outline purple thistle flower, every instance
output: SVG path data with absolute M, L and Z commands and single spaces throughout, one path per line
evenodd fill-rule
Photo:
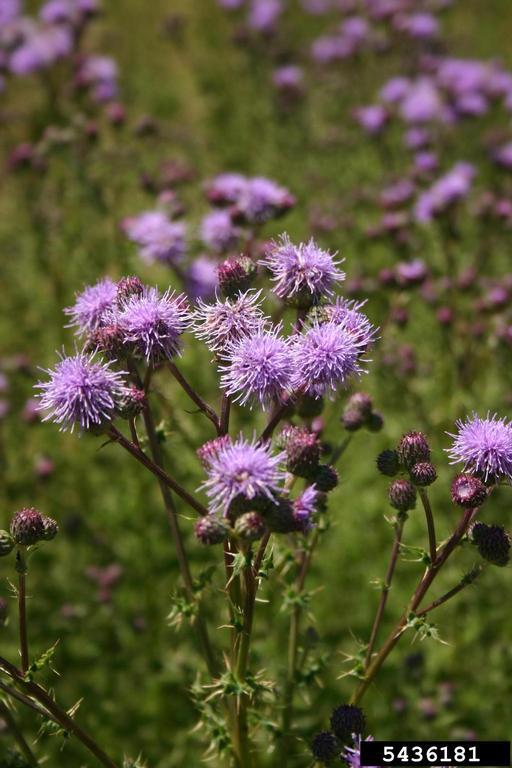
M 40 409 L 48 412 L 43 421 L 51 420 L 60 425 L 63 431 L 68 429 L 72 432 L 76 425 L 85 430 L 102 425 L 112 419 L 117 405 L 127 389 L 122 378 L 125 373 L 112 370 L 109 364 L 94 359 L 94 354 L 80 353 L 70 357 L 61 356 L 61 360 L 54 368 L 46 371 L 50 377 L 49 381 L 35 385 L 43 391 L 40 395 Z
M 439 119 L 442 111 L 442 101 L 438 90 L 435 83 L 431 78 L 426 77 L 422 77 L 411 84 L 401 104 L 400 108 L 401 114 L 404 120 L 409 123 L 425 123 L 430 121 Z
M 458 430 L 457 434 L 447 433 L 454 439 L 451 449 L 446 449 L 452 464 L 459 463 L 464 464 L 464 469 L 482 476 L 485 480 L 498 478 L 504 476 L 512 480 L 512 425 L 504 418 L 500 418 L 495 414 L 482 419 L 474 412 L 466 421 L 458 420 L 456 426 Z
M 140 252 L 141 257 L 148 265 L 157 262 L 168 264 L 172 264 L 181 259 L 185 253 L 186 249 L 185 237 L 186 233 L 186 226 L 184 222 L 176 222 L 167 220 L 162 226 L 148 234 L 141 243 Z
M 410 86 L 410 81 L 407 77 L 398 76 L 392 78 L 386 82 L 379 92 L 379 98 L 385 103 L 393 104 L 401 101 L 406 95 Z
M 332 295 L 334 283 L 345 280 L 345 274 L 336 267 L 342 262 L 335 261 L 333 255 L 317 246 L 312 238 L 309 242 L 295 245 L 290 241 L 287 235 L 282 235 L 279 243 L 273 243 L 272 247 L 266 258 L 261 263 L 270 270 L 275 286 L 274 291 L 281 299 L 291 299 L 295 298 L 308 304 L 317 302 L 322 297 Z
M 359 310 L 366 304 L 366 300 L 359 302 L 352 300 L 348 300 L 338 297 L 333 305 L 329 305 L 324 308 L 327 314 L 329 321 L 337 325 L 342 326 L 345 331 L 353 336 L 361 346 L 361 350 L 365 349 L 369 346 L 376 340 L 378 329 L 373 325 L 365 314 Z
M 117 285 L 109 278 L 104 278 L 91 286 L 87 286 L 81 293 L 77 294 L 75 304 L 64 309 L 64 313 L 69 316 L 71 320 L 68 327 L 77 327 L 77 334 L 89 333 L 100 327 L 106 311 L 112 308 L 115 304 L 117 296 Z
M 263 323 L 264 317 L 260 307 L 260 292 L 247 291 L 241 294 L 235 299 L 217 300 L 213 305 L 198 300 L 197 308 L 193 314 L 194 325 L 193 331 L 197 338 L 203 341 L 209 350 L 216 353 L 223 352 L 232 343 L 256 333 Z
M 293 503 L 293 515 L 298 527 L 301 531 L 305 532 L 312 527 L 312 518 L 317 506 L 319 494 L 315 486 L 311 484 Z
M 331 322 L 315 324 L 304 334 L 295 336 L 292 350 L 295 361 L 294 389 L 319 397 L 329 393 L 333 393 L 340 387 L 344 387 L 352 376 L 361 374 L 363 370 L 360 365 L 361 355 L 365 347 L 364 342 L 342 325 Z
M 241 233 L 240 229 L 233 224 L 230 213 L 226 210 L 214 210 L 206 215 L 203 219 L 201 225 L 201 239 L 206 246 L 216 251 L 221 252 L 228 250 L 236 245 Z
M 226 392 L 242 405 L 250 401 L 258 401 L 263 409 L 268 405 L 278 401 L 281 396 L 290 386 L 294 369 L 289 341 L 280 336 L 281 326 L 268 330 L 261 326 L 255 333 L 228 345 L 222 356 L 227 364 L 219 367 L 222 372 L 221 386 L 225 388 Z
M 187 300 L 183 294 L 176 295 L 168 290 L 161 295 L 156 288 L 146 288 L 141 295 L 132 296 L 123 304 L 117 319 L 118 327 L 123 336 L 123 343 L 132 347 L 137 355 L 145 357 L 147 361 L 153 364 L 169 359 L 180 353 L 180 337 L 189 325 L 190 317 Z
M 4 28 L 9 24 L 17 19 L 21 12 L 21 0 L 1 0 L 0 5 L 0 28 Z
M 259 445 L 255 440 L 249 442 L 241 435 L 236 442 L 229 443 L 221 447 L 217 454 L 211 457 L 207 471 L 208 478 L 201 487 L 206 490 L 212 511 L 226 510 L 231 502 L 238 497 L 252 500 L 258 497 L 266 497 L 272 501 L 280 490 L 280 485 L 285 477 L 285 472 L 279 469 L 279 465 L 285 458 L 283 452 L 272 457 L 270 444 Z
M 280 16 L 283 10 L 283 6 L 281 0 L 252 0 L 248 18 L 248 26 L 253 30 L 257 32 L 267 34 L 273 32 Z

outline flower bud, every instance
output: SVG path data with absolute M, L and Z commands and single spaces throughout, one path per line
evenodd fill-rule
M 323 731 L 314 736 L 311 746 L 311 751 L 315 759 L 327 765 L 333 760 L 340 755 L 341 750 L 335 735 L 330 731 Z
M 43 515 L 42 518 L 43 522 L 43 526 L 44 532 L 42 536 L 42 540 L 48 541 L 53 540 L 56 536 L 58 532 L 58 525 L 56 521 L 50 517 Z
M 145 392 L 134 385 L 131 385 L 121 398 L 117 410 L 121 417 L 127 419 L 132 419 L 139 415 L 145 408 L 147 401 Z
M 510 559 L 511 537 L 502 525 L 488 525 L 481 522 L 477 522 L 471 527 L 470 536 L 472 543 L 475 544 L 482 558 L 495 565 L 502 567 L 507 565 Z
M 14 547 L 15 543 L 12 537 L 9 532 L 4 530 L 0 530 L 0 557 L 6 556 L 10 554 Z
M 10 532 L 16 544 L 24 546 L 28 546 L 36 543 L 42 539 L 44 535 L 44 527 L 43 518 L 39 511 L 34 508 L 24 508 L 16 512 L 11 522 Z
M 112 359 L 116 359 L 122 356 L 126 353 L 126 348 L 123 343 L 123 334 L 117 325 L 107 325 L 96 329 L 88 336 L 86 346 L 87 351 L 99 350 Z
M 370 432 L 380 432 L 384 424 L 384 420 L 382 415 L 379 412 L 375 411 L 371 413 L 366 425 Z
M 365 419 L 369 418 L 372 412 L 373 406 L 372 398 L 366 393 L 362 392 L 355 392 L 347 401 L 346 406 L 346 410 L 359 412 Z
M 297 531 L 297 522 L 294 515 L 294 509 L 292 503 L 286 499 L 281 499 L 275 504 L 270 505 L 265 512 L 264 517 L 269 530 L 276 533 L 290 533 Z
M 431 485 L 437 478 L 437 473 L 435 467 L 429 462 L 419 462 L 412 467 L 410 471 L 410 480 L 417 486 L 423 487 Z
M 229 531 L 229 527 L 227 521 L 213 514 L 208 514 L 199 518 L 195 525 L 195 534 L 201 543 L 208 545 L 212 545 L 222 543 L 227 537 Z
M 405 512 L 415 507 L 416 501 L 416 490 L 412 484 L 412 483 L 405 479 L 396 479 L 391 484 L 389 488 L 389 501 L 392 507 L 401 512 Z
M 333 490 L 338 485 L 339 479 L 338 472 L 332 466 L 323 464 L 318 466 L 311 479 L 318 491 L 322 493 L 327 493 Z
M 398 473 L 399 467 L 399 459 L 396 451 L 387 449 L 379 454 L 376 461 L 378 470 L 384 475 L 391 477 L 393 477 Z
M 118 305 L 120 305 L 132 296 L 140 296 L 144 290 L 144 286 L 141 280 L 135 276 L 128 276 L 120 279 L 117 284 L 116 300 Z
M 399 443 L 397 450 L 400 462 L 404 468 L 409 469 L 417 463 L 422 462 L 428 462 L 430 459 L 430 449 L 424 434 L 420 432 L 409 432 L 403 436 Z
M 223 296 L 227 298 L 235 298 L 238 294 L 248 290 L 251 286 L 256 275 L 256 267 L 249 257 L 240 256 L 236 258 L 231 257 L 227 259 L 218 266 L 218 276 L 219 288 Z
M 235 532 L 243 539 L 247 541 L 254 541 L 260 539 L 265 532 L 266 528 L 265 522 L 261 516 L 256 512 L 247 512 L 238 517 L 235 523 Z
M 364 734 L 365 724 L 365 717 L 363 711 L 358 707 L 349 704 L 337 707 L 332 713 L 330 720 L 332 730 L 337 737 L 343 742 L 351 741 L 354 734 L 358 736 Z
M 345 410 L 340 421 L 345 429 L 350 432 L 354 432 L 357 431 L 363 427 L 365 423 L 365 419 L 363 415 L 358 411 L 354 410 Z
M 487 489 L 483 482 L 477 478 L 467 474 L 459 474 L 453 480 L 451 484 L 451 496 L 453 503 L 465 508 L 475 508 L 480 506 L 487 500 Z
M 291 473 L 300 477 L 309 477 L 316 468 L 320 458 L 320 444 L 316 434 L 304 428 L 298 427 L 288 431 L 286 444 L 287 464 L 287 470 Z

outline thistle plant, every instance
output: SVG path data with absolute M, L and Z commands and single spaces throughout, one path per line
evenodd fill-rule
M 304 618 L 309 609 L 308 573 L 332 520 L 328 496 L 340 483 L 336 465 L 362 429 L 370 435 L 385 425 L 368 393 L 347 391 L 366 371 L 379 334 L 363 311 L 364 304 L 333 295 L 345 278 L 333 256 L 311 242 L 295 245 L 285 235 L 261 257 L 247 256 L 219 266 L 219 284 L 224 296 L 191 304 L 186 295 L 145 285 L 137 278 L 105 279 L 81 291 L 66 312 L 75 331 L 75 352 L 61 357 L 38 386 L 42 416 L 67 432 L 88 433 L 112 449 L 120 449 L 157 479 L 182 579 L 170 617 L 174 624 L 190 623 L 205 663 L 192 693 L 213 755 L 237 768 L 251 768 L 268 763 L 261 748 L 269 743 L 285 766 L 304 739 L 294 719 L 298 689 L 308 673 Z M 427 437 L 420 431 L 406 433 L 395 448 L 379 453 L 376 469 L 389 479 L 388 498 L 394 537 L 373 625 L 350 673 L 357 679 L 352 698 L 333 712 L 329 730 L 320 732 L 302 751 L 304 762 L 357 764 L 360 739 L 365 735 L 366 720 L 360 705 L 389 654 L 409 629 L 423 637 L 437 635 L 429 615 L 476 580 L 487 563 L 502 566 L 509 561 L 510 539 L 504 528 L 475 519 L 495 487 L 512 477 L 512 428 L 504 418 L 472 416 L 457 423 L 448 457 L 463 470 L 455 476 L 447 493 L 463 515 L 448 538 L 440 544 L 428 489 L 438 478 Z M 4 692 L 77 737 L 102 765 L 119 766 L 78 724 L 78 712 L 66 712 L 34 677 L 51 659 L 51 651 L 37 662 L 30 658 L 26 606 L 27 561 L 33 549 L 56 535 L 58 525 L 32 508 L 15 513 L 10 532 L 2 534 L 2 555 L 15 557 L 19 614 L 20 666 L 1 659 Z M 183 392 L 212 436 L 196 447 L 198 467 L 204 478 L 196 489 L 183 486 L 163 440 L 157 399 L 165 380 Z M 254 668 L 254 628 L 263 618 L 258 606 L 268 582 L 277 584 L 289 620 L 288 663 L 278 680 L 269 680 L 267 671 Z M 418 513 L 418 501 L 424 512 L 427 547 L 416 550 L 425 569 L 393 630 L 380 645 L 394 574 L 408 548 L 403 537 L 409 515 Z M 185 514 L 193 513 L 196 546 L 216 547 L 223 571 L 224 629 L 208 621 L 204 601 L 209 579 L 192 573 Z M 202 345 L 204 358 L 217 369 L 218 401 L 207 401 L 185 376 L 180 361 L 190 345 Z M 473 546 L 481 561 L 470 569 L 455 586 L 425 606 L 426 597 L 448 559 L 462 546 Z M 325 407 L 338 412 L 340 438 L 337 445 L 324 446 L 318 421 Z M 39 762 L 14 724 L 12 730 L 31 766 Z M 247 274 L 260 285 L 247 288 Z

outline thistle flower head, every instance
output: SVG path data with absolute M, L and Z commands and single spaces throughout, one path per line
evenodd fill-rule
M 221 357 L 227 363 L 219 367 L 222 372 L 221 385 L 233 399 L 243 405 L 251 401 L 257 401 L 265 411 L 267 405 L 274 403 L 290 387 L 294 366 L 289 342 L 280 335 L 281 327 L 266 329 L 262 325 L 257 331 L 250 335 L 227 345 Z
M 263 223 L 282 214 L 294 205 L 295 200 L 288 190 L 280 186 L 272 180 L 262 177 L 255 177 L 247 180 L 236 201 L 235 216 L 249 223 Z
M 122 225 L 122 229 L 130 240 L 139 246 L 142 259 L 150 264 L 156 261 L 166 263 L 174 263 L 184 255 L 186 248 L 185 238 L 186 228 L 184 223 L 171 221 L 163 211 L 147 211 L 136 216 L 125 219 Z
M 217 453 L 210 458 L 209 465 L 206 469 L 208 477 L 203 486 L 210 500 L 211 508 L 215 511 L 226 510 L 231 502 L 238 497 L 250 500 L 260 497 L 266 497 L 270 500 L 274 501 L 274 494 L 280 490 L 280 484 L 286 474 L 278 467 L 284 458 L 283 454 L 272 455 L 270 445 L 266 444 L 260 445 L 254 440 L 249 443 L 242 435 L 235 441 L 222 446 Z
M 40 396 L 40 409 L 47 412 L 43 420 L 51 420 L 60 425 L 62 430 L 73 431 L 77 424 L 83 430 L 101 426 L 112 419 L 117 406 L 126 390 L 123 378 L 124 373 L 112 370 L 110 364 L 96 360 L 94 354 L 80 353 L 69 357 L 62 356 L 55 368 L 46 371 L 49 375 L 49 381 L 38 384 L 37 388 L 43 390 Z
M 485 481 L 505 477 L 512 480 L 512 425 L 504 418 L 500 418 L 495 414 L 482 419 L 475 413 L 464 421 L 460 420 L 456 422 L 457 434 L 448 433 L 453 439 L 453 444 L 447 451 L 452 464 L 462 463 L 465 470 L 481 475 Z
M 331 763 L 334 759 L 340 755 L 341 748 L 335 735 L 330 731 L 324 731 L 318 733 L 315 735 L 311 744 L 311 751 L 315 759 L 327 765 Z
M 353 334 L 356 338 L 365 348 L 371 345 L 377 338 L 378 329 L 373 325 L 365 314 L 359 310 L 366 304 L 366 301 L 359 302 L 338 297 L 334 304 L 323 307 L 328 320 L 343 327 L 349 333 Z
M 346 386 L 351 377 L 360 375 L 363 371 L 360 364 L 363 347 L 361 341 L 342 326 L 332 322 L 328 322 L 320 325 L 316 323 L 304 333 L 295 337 L 292 349 L 295 363 L 294 389 L 302 389 L 307 393 L 318 397 L 329 393 L 333 393 L 342 387 Z
M 330 721 L 332 730 L 335 734 L 342 742 L 346 742 L 352 739 L 353 735 L 360 735 L 364 732 L 365 726 L 365 717 L 363 712 L 359 707 L 348 704 L 343 704 L 338 707 L 332 712 Z
M 168 290 L 162 295 L 156 288 L 148 288 L 140 295 L 132 295 L 124 304 L 118 316 L 118 326 L 123 334 L 123 341 L 131 347 L 137 355 L 145 358 L 148 362 L 157 363 L 163 360 L 172 358 L 180 353 L 180 337 L 189 325 L 189 314 L 187 301 L 183 294 L 177 295 Z
M 11 535 L 16 544 L 24 546 L 29 546 L 34 544 L 41 540 L 44 536 L 45 532 L 43 517 L 37 509 L 33 508 L 23 508 L 15 513 L 11 521 L 10 530 Z
M 451 496 L 453 503 L 468 509 L 479 507 L 486 501 L 488 492 L 484 483 L 478 478 L 468 474 L 459 474 L 453 480 L 451 484 Z
M 332 295 L 334 285 L 344 280 L 345 274 L 337 268 L 338 263 L 329 252 L 321 249 L 312 239 L 307 243 L 293 244 L 289 239 L 287 235 L 283 235 L 278 243 L 273 244 L 266 258 L 261 263 L 269 269 L 276 284 L 274 290 L 278 297 L 289 300 L 296 300 L 300 305 L 308 306 L 317 302 L 320 298 Z
M 224 352 L 230 344 L 257 332 L 261 326 L 264 317 L 260 307 L 260 292 L 248 291 L 233 299 L 218 300 L 211 305 L 200 300 L 193 315 L 193 329 L 194 335 L 205 343 L 209 350 L 216 353 Z
M 510 560 L 511 538 L 503 526 L 497 525 L 489 525 L 482 522 L 477 522 L 471 527 L 470 534 L 470 539 L 476 546 L 482 558 L 495 565 L 502 567 L 506 566 Z
M 116 301 L 117 289 L 116 283 L 108 278 L 104 278 L 93 285 L 85 288 L 81 293 L 77 294 L 74 305 L 68 307 L 63 311 L 71 318 L 69 326 L 77 328 L 77 334 L 81 335 L 92 332 L 101 326 L 106 311 L 112 308 Z
M 213 514 L 208 514 L 199 518 L 195 525 L 195 534 L 199 541 L 206 545 L 212 545 L 222 543 L 226 538 L 229 532 L 229 526 L 226 520 Z

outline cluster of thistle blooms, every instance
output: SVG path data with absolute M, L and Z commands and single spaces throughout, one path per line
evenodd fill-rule
M 89 89 L 93 99 L 99 102 L 110 101 L 117 96 L 117 67 L 113 60 L 100 56 L 79 55 L 79 44 L 87 25 L 99 12 L 99 0 L 48 0 L 41 7 L 37 16 L 23 15 L 20 0 L 3 0 L 0 10 L 0 56 L 2 69 L 6 76 L 26 76 L 47 69 L 61 59 L 76 56 L 74 63 L 75 71 L 75 85 Z
M 47 516 L 42 514 L 36 508 L 23 508 L 15 513 L 11 521 L 9 531 L 4 530 L 0 530 L 0 558 L 9 555 L 15 547 L 30 547 L 45 541 L 49 541 L 54 539 L 58 532 L 58 526 L 55 520 Z
M 117 284 L 107 278 L 79 293 L 74 305 L 66 310 L 85 345 L 83 351 L 61 360 L 41 385 L 41 409 L 63 429 L 104 430 L 119 414 L 133 418 L 144 407 L 145 396 L 116 361 L 143 361 L 152 369 L 174 360 L 181 352 L 183 334 L 189 330 L 206 345 L 217 361 L 221 388 L 233 402 L 274 412 L 311 404 L 318 413 L 324 396 L 332 396 L 365 370 L 365 355 L 377 332 L 363 312 L 360 304 L 333 297 L 334 288 L 345 278 L 333 256 L 312 241 L 295 245 L 285 235 L 271 246 L 260 265 L 271 273 L 276 296 L 298 307 L 300 319 L 289 336 L 262 311 L 262 294 L 246 286 L 256 274 L 256 265 L 245 257 L 225 263 L 219 268 L 219 290 L 223 296 L 208 304 L 200 300 L 193 310 L 184 296 L 145 286 L 136 278 L 125 278 Z M 256 512 L 265 517 L 265 525 L 274 530 L 307 530 L 317 503 L 337 484 L 337 473 L 330 467 L 319 464 L 320 446 L 315 434 L 303 428 L 289 428 L 281 436 L 282 451 L 275 455 L 269 442 L 221 436 L 199 450 L 208 478 L 203 486 L 210 500 L 210 515 L 200 521 L 197 533 L 205 541 L 218 540 L 226 534 L 226 521 L 243 511 Z M 285 462 L 290 472 L 307 479 L 311 484 L 294 503 L 287 498 Z M 351 409 L 363 412 L 359 426 L 370 421 L 375 429 L 383 423 L 366 402 L 353 402 Z M 258 527 L 258 535 L 264 526 L 256 515 L 237 525 Z M 311 318 L 307 318 L 308 309 L 314 308 Z
M 512 425 L 496 416 L 481 418 L 474 414 L 465 421 L 457 421 L 457 433 L 451 435 L 454 444 L 448 450 L 452 463 L 463 463 L 464 471 L 453 478 L 451 485 L 451 499 L 454 504 L 465 509 L 479 509 L 487 500 L 491 489 L 502 481 L 510 482 L 512 478 Z M 403 436 L 396 449 L 383 451 L 377 458 L 377 467 L 382 474 L 394 478 L 389 487 L 389 500 L 391 505 L 402 516 L 415 507 L 418 489 L 426 488 L 437 480 L 437 472 L 431 461 L 430 448 L 425 436 L 420 432 L 410 432 Z M 469 533 L 469 541 L 474 544 L 483 559 L 497 566 L 505 566 L 509 563 L 511 542 L 509 534 L 502 525 L 490 525 L 479 521 L 472 524 Z
M 238 248 L 246 247 L 265 223 L 282 216 L 295 204 L 295 200 L 289 191 L 272 180 L 262 177 L 249 178 L 237 173 L 224 173 L 215 177 L 206 184 L 206 196 L 213 209 L 202 218 L 198 233 L 189 232 L 184 221 L 179 219 L 183 210 L 173 191 L 166 189 L 161 192 L 157 208 L 125 219 L 122 223 L 122 228 L 127 237 L 138 246 L 141 258 L 148 264 L 161 263 L 171 267 L 184 281 L 190 299 L 209 299 L 214 296 L 217 285 L 217 270 L 219 259 Z M 198 236 L 201 244 L 209 250 L 209 255 L 202 254 L 186 266 L 184 262 L 187 252 Z
M 343 704 L 334 709 L 330 718 L 331 730 L 319 732 L 313 739 L 311 746 L 311 751 L 315 759 L 324 765 L 343 764 L 347 765 L 351 768 L 360 768 L 360 745 L 365 733 L 366 721 L 363 711 L 358 706 Z M 373 737 L 367 737 L 370 741 Z

